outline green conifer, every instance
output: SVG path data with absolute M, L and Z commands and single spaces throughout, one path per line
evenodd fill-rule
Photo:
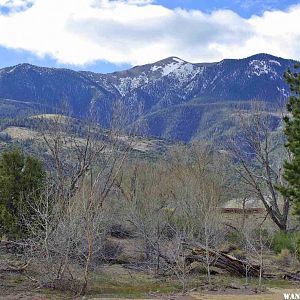
M 288 114 L 284 119 L 285 123 L 285 132 L 287 140 L 287 144 L 286 145 L 289 150 L 291 154 L 291 160 L 285 162 L 284 167 L 284 177 L 287 183 L 286 186 L 280 187 L 280 191 L 283 195 L 287 197 L 293 202 L 294 206 L 294 213 L 300 216 L 300 72 L 298 72 L 300 65 L 296 65 L 295 68 L 295 72 L 287 71 L 284 76 L 287 83 L 289 84 L 292 94 L 289 98 L 287 106 Z

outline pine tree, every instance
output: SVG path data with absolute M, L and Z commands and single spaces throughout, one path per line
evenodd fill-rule
M 289 198 L 293 202 L 294 206 L 294 210 L 295 214 L 300 216 L 300 72 L 297 72 L 300 67 L 300 64 L 295 66 L 295 72 L 287 71 L 284 76 L 287 83 L 289 84 L 292 94 L 289 98 L 287 106 L 288 114 L 284 119 L 285 125 L 285 134 L 287 139 L 287 143 L 286 145 L 289 150 L 291 154 L 291 160 L 284 163 L 284 177 L 287 183 L 285 187 L 280 187 L 280 191 L 284 196 Z
M 38 159 L 30 156 L 26 156 L 18 150 L 12 150 L 3 153 L 0 158 L 0 236 L 5 235 L 9 238 L 15 239 L 26 236 L 26 227 L 24 223 L 24 219 L 32 217 L 33 212 L 30 203 L 27 201 L 34 201 L 40 193 L 45 175 L 42 164 Z

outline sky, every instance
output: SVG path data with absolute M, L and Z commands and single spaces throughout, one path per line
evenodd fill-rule
M 132 66 L 151 63 L 173 55 L 190 62 L 208 62 L 219 61 L 225 58 L 241 58 L 260 53 L 267 53 L 282 57 L 300 60 L 300 0 L 174 0 L 0 0 L 0 67 L 12 66 L 21 63 L 28 63 L 42 66 L 71 68 L 77 70 L 87 70 L 104 73 L 126 69 Z

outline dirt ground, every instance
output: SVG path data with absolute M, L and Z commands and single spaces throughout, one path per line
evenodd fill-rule
M 284 300 L 284 294 L 287 293 L 293 294 L 298 293 L 300 296 L 300 289 L 269 289 L 268 293 L 250 295 L 240 294 L 234 294 L 236 295 L 229 294 L 225 295 L 205 294 L 195 293 L 191 295 L 194 299 L 201 300 L 257 300 Z
M 300 289 L 270 289 L 268 293 L 247 295 L 239 293 L 240 294 L 228 294 L 224 295 L 214 294 L 200 293 L 196 292 L 189 295 L 183 296 L 176 296 L 161 298 L 159 299 L 182 300 L 237 300 L 284 300 L 284 294 L 288 293 L 293 294 L 300 294 Z M 93 298 L 89 300 L 113 300 L 108 298 L 104 299 L 105 298 Z M 157 299 L 146 299 L 149 300 L 158 300 Z M 126 300 L 122 299 L 118 298 L 120 300 Z M 295 298 L 290 298 L 293 299 Z
M 232 300 L 284 300 L 284 293 L 296 294 L 294 293 L 300 294 L 300 289 L 273 289 L 269 289 L 269 292 L 260 294 L 255 294 L 249 295 L 241 293 L 231 294 L 229 293 L 225 295 L 215 294 L 205 292 L 201 293 L 196 292 L 189 295 L 182 296 L 182 295 L 175 296 L 171 296 L 159 297 L 151 299 L 143 299 L 146 300 L 164 300 L 162 299 L 171 300 Z M 39 300 L 52 299 L 56 300 L 58 298 L 54 297 L 54 298 L 49 295 L 47 296 L 43 296 L 35 294 L 29 292 L 12 296 L 0 297 L 1 300 L 16 300 L 20 299 L 25 300 Z M 128 300 L 121 298 L 90 298 L 84 297 L 82 298 L 74 298 L 74 300 L 109 300 Z M 144 300 L 142 299 L 135 299 L 138 300 Z M 291 297 L 290 299 L 296 299 Z
M 176 280 L 171 280 L 162 281 L 152 276 L 133 270 L 130 271 L 118 265 L 109 265 L 101 267 L 101 272 L 96 270 L 91 282 L 89 296 L 83 297 L 73 297 L 65 292 L 60 293 L 56 290 L 46 289 L 41 289 L 31 282 L 26 274 L 0 274 L 0 300 L 44 300 L 48 299 L 61 300 L 96 300 L 131 299 L 144 297 L 148 300 L 162 300 L 166 299 L 173 300 L 235 300 L 243 299 L 248 300 L 284 300 L 284 294 L 300 294 L 300 285 L 290 282 L 282 281 L 268 281 L 263 287 L 264 293 L 256 293 L 258 290 L 256 282 L 250 283 L 246 287 L 240 278 L 225 276 L 218 276 L 214 278 L 214 289 L 210 292 L 205 284 L 205 277 L 198 276 L 191 278 L 190 294 L 186 295 L 179 294 L 180 286 Z M 298 299 L 292 297 L 289 299 Z

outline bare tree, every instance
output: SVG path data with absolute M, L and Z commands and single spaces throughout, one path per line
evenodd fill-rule
M 219 207 L 225 195 L 225 186 L 226 180 L 224 174 L 226 157 L 219 153 L 215 153 L 211 147 L 195 144 L 191 146 L 176 146 L 167 157 L 158 163 L 138 162 L 126 167 L 119 185 L 119 189 L 124 200 L 123 208 L 127 219 L 142 240 L 143 249 L 148 267 L 155 266 L 155 273 L 166 272 L 176 275 L 181 282 L 185 291 L 188 283 L 190 267 L 185 260 L 185 252 L 184 243 L 199 243 L 204 244 L 207 250 L 206 255 L 206 264 L 209 283 L 211 283 L 210 268 L 213 261 L 209 254 L 208 248 L 218 248 L 222 242 L 225 235 L 222 227 Z
M 71 117 L 59 114 L 53 115 L 42 115 L 38 116 L 38 128 L 44 145 L 48 155 L 48 167 L 51 176 L 49 177 L 53 182 L 57 188 L 57 197 L 66 201 L 74 195 L 85 177 L 100 154 L 104 152 L 107 146 L 103 140 L 103 134 L 95 121 L 90 118 L 85 121 L 79 121 Z
M 268 231 L 266 226 L 264 226 L 267 218 L 268 213 L 259 224 L 249 222 L 242 227 L 240 234 L 241 234 L 241 238 L 244 242 L 244 248 L 249 259 L 253 261 L 258 260 L 259 270 L 259 286 L 263 285 L 262 284 L 263 274 L 265 267 L 265 255 L 271 245 L 272 241 L 271 235 Z M 246 283 L 248 283 L 248 271 L 246 268 Z M 251 265 L 249 262 L 249 268 Z
M 31 229 L 36 251 L 35 256 L 45 263 L 46 267 L 52 269 L 53 278 L 59 282 L 67 276 L 71 280 L 79 278 L 74 275 L 74 268 L 83 269 L 83 275 L 79 277 L 82 283 L 79 293 L 83 295 L 87 289 L 90 269 L 95 255 L 102 256 L 104 240 L 110 224 L 111 207 L 109 203 L 115 190 L 117 180 L 124 164 L 133 148 L 135 140 L 133 136 L 114 128 L 110 130 L 102 130 L 92 116 L 85 121 L 79 121 L 70 117 L 61 115 L 41 115 L 36 117 L 40 134 L 40 141 L 47 153 L 49 174 L 45 191 L 37 201 L 32 202 L 33 208 L 37 215 L 36 220 L 28 220 L 28 225 Z
M 275 134 L 273 130 L 274 126 L 274 122 L 278 122 L 280 115 L 275 111 L 271 111 L 267 112 L 265 108 L 261 104 L 253 102 L 251 111 L 245 111 L 241 110 L 238 115 L 238 120 L 240 127 L 240 131 L 232 140 L 227 148 L 230 152 L 235 162 L 236 170 L 247 189 L 248 194 L 253 195 L 260 199 L 273 222 L 277 225 L 280 230 L 286 231 L 288 227 L 288 219 L 290 208 L 290 203 L 288 198 L 281 196 L 276 187 L 283 184 L 282 171 L 282 165 L 284 149 L 284 145 L 283 138 L 274 137 Z M 282 155 L 275 155 L 280 148 Z M 278 141 L 282 141 L 282 144 L 278 144 Z M 286 158 L 289 153 L 285 153 Z
M 219 153 L 215 153 L 211 147 L 195 144 L 188 149 L 176 149 L 172 154 L 171 166 L 170 167 L 175 180 L 173 185 L 174 205 L 176 205 L 176 213 L 174 216 L 177 220 L 176 231 L 185 232 L 184 240 L 181 242 L 200 243 L 205 246 L 206 252 L 206 266 L 209 285 L 211 285 L 211 276 L 210 267 L 213 261 L 209 254 L 209 249 L 218 249 L 224 240 L 224 232 L 220 212 L 220 208 L 225 192 L 225 187 L 226 179 L 224 171 L 226 166 L 226 158 Z
M 169 201 L 168 187 L 166 184 L 166 179 L 168 176 L 166 169 L 163 163 L 159 164 L 150 164 L 146 162 L 134 162 L 130 166 L 126 165 L 122 177 L 126 177 L 118 186 L 123 198 L 123 209 L 126 220 L 134 227 L 135 231 L 142 242 L 141 244 L 144 255 L 149 268 L 154 269 L 157 275 L 164 268 L 165 264 L 170 262 L 164 251 L 164 246 L 168 239 L 167 235 L 168 227 L 167 217 L 170 212 L 168 205 Z

